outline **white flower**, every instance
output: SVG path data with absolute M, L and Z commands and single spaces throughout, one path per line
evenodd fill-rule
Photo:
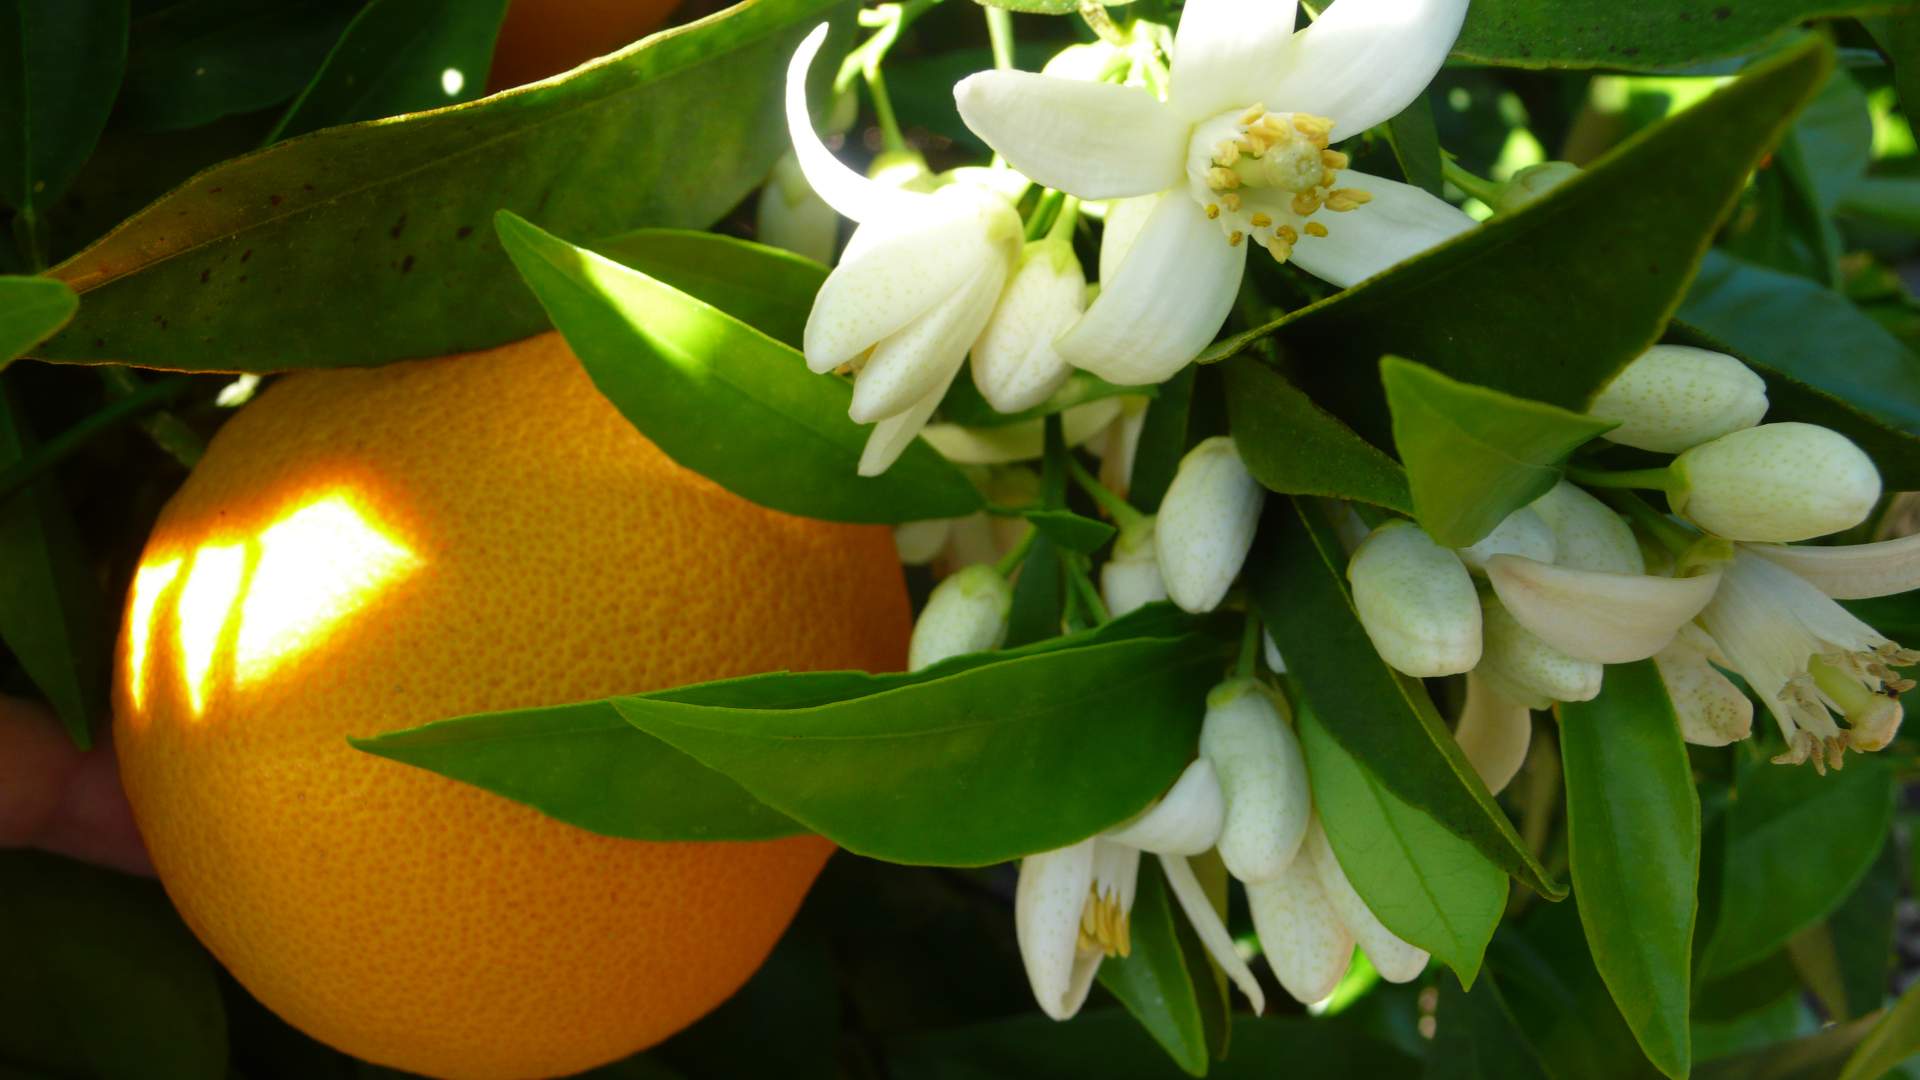
M 957 519 L 942 518 L 906 522 L 895 526 L 893 531 L 896 549 L 902 563 L 906 565 L 927 565 L 948 547 Z
M 1676 345 L 1655 345 L 1623 369 L 1597 396 L 1587 413 L 1601 419 L 1620 421 L 1619 426 L 1601 436 L 1608 441 L 1660 453 L 1677 454 L 1705 442 L 1758 424 L 1769 406 L 1764 380 L 1736 358 L 1718 352 Z
M 1542 562 L 1554 562 L 1557 550 L 1554 532 L 1539 513 L 1529 506 L 1521 508 L 1510 514 L 1482 539 L 1471 546 L 1454 550 L 1470 570 L 1485 574 L 1487 559 L 1503 554 L 1522 556 Z
M 1826 427 L 1784 421 L 1739 430 L 1690 449 L 1675 458 L 1670 467 L 1674 485 L 1668 494 L 1673 510 L 1707 531 L 1732 540 L 1779 542 L 1802 540 L 1845 530 L 1862 522 L 1880 497 L 1881 479 L 1870 458 L 1851 441 Z
M 1500 694 L 1478 673 L 1468 673 L 1466 681 L 1466 695 L 1461 715 L 1454 730 L 1455 740 L 1490 792 L 1497 794 L 1507 786 L 1524 762 L 1529 748 L 1532 726 L 1530 710 L 1525 705 L 1508 699 Z
M 1079 318 L 1085 307 L 1085 277 L 1070 244 L 1064 240 L 1050 239 L 1031 242 L 1024 247 L 1018 266 L 972 352 L 971 375 L 983 398 L 1000 413 L 1016 413 L 1040 405 L 1063 384 L 1072 369 L 1053 347 L 1053 341 Z
M 1101 459 L 1099 478 L 1104 485 L 1122 499 L 1127 498 L 1131 489 L 1131 476 L 1146 417 L 1147 399 L 1131 395 L 1123 398 L 1123 411 L 1108 428 L 1103 443 L 1096 445 Z
M 1155 532 L 1156 548 L 1162 577 L 1171 600 L 1189 612 L 1207 612 L 1218 606 L 1241 569 L 1252 543 L 1266 493 L 1245 467 L 1230 436 L 1215 436 L 1202 441 L 1186 453 L 1163 499 Z
M 1482 660 L 1475 670 L 1501 697 L 1540 710 L 1555 701 L 1587 701 L 1599 695 L 1604 669 L 1600 663 L 1570 656 L 1546 642 L 1518 621 L 1501 602 L 1497 595 L 1482 596 L 1484 650 Z
M 1269 881 L 1246 884 L 1248 903 L 1262 951 L 1282 987 L 1300 1003 L 1311 1004 L 1330 996 L 1349 968 L 1355 939 L 1329 901 L 1312 858 L 1304 856 L 1294 859 L 1280 876 Z
M 949 423 L 929 424 L 921 433 L 926 441 L 953 463 L 965 465 L 997 465 L 1040 458 L 1044 452 L 1044 418 L 1034 418 L 992 427 L 975 428 Z M 1109 397 L 1074 406 L 1060 413 L 1067 446 L 1078 446 L 1103 433 L 1120 414 L 1124 406 L 1124 398 Z
M 1153 602 L 1167 599 L 1167 590 L 1161 575 L 1155 544 L 1156 517 L 1147 516 L 1124 527 L 1114 543 L 1111 555 L 1101 569 L 1100 582 L 1102 599 L 1112 617 L 1116 618 Z
M 1573 569 L 1514 555 L 1497 555 L 1487 562 L 1488 577 L 1503 606 L 1521 625 L 1555 648 L 1575 658 L 1607 664 L 1634 662 L 1654 656 L 1672 642 L 1676 633 L 1709 603 L 1720 581 L 1719 570 L 1678 578 Z
M 966 567 L 941 581 L 933 590 L 912 631 L 909 648 L 909 670 L 917 671 L 954 656 L 996 648 L 1005 637 L 1012 600 L 1012 586 L 993 565 L 983 563 Z
M 1428 954 L 1397 937 L 1381 923 L 1352 886 L 1332 849 L 1317 814 L 1308 829 L 1304 848 L 1316 871 L 1326 900 L 1336 916 L 1385 980 L 1402 984 L 1416 978 L 1427 966 Z
M 1715 641 L 1695 623 L 1681 627 L 1673 642 L 1653 658 L 1669 697 L 1684 741 L 1701 746 L 1723 746 L 1749 737 L 1753 714 L 1752 701 L 1714 665 L 1732 666 Z
M 1423 91 L 1443 61 L 1462 23 L 1468 0 L 1342 0 L 1297 34 L 1293 0 L 1190 0 L 1183 12 L 1175 43 L 1168 101 L 1159 101 L 1146 89 L 1011 71 L 979 72 L 955 86 L 962 119 L 1013 166 L 1037 182 L 1092 200 L 1168 193 L 1158 201 L 1088 312 L 1056 345 L 1068 361 L 1122 385 L 1159 382 L 1184 365 L 1212 339 L 1229 313 L 1251 244 L 1339 286 L 1351 285 L 1471 227 L 1468 217 L 1416 187 L 1348 171 L 1348 157 L 1327 146 L 1391 118 Z
M 1414 677 L 1434 677 L 1465 672 L 1479 662 L 1482 650 L 1482 615 L 1472 579 L 1458 555 L 1434 542 L 1419 526 L 1398 519 L 1378 527 L 1355 551 L 1346 570 L 1358 616 L 1377 652 L 1389 666 Z
M 1631 529 L 1622 518 L 1593 496 L 1571 483 L 1562 481 L 1531 504 L 1530 508 L 1546 522 L 1554 534 L 1556 565 L 1576 569 L 1628 574 L 1645 573 L 1645 559 Z
M 815 192 L 807 182 L 793 153 L 789 151 L 779 158 L 761 191 L 756 210 L 756 236 L 763 243 L 790 251 L 824 264 L 832 263 L 839 226 L 839 216 Z
M 990 316 L 1021 249 L 1022 228 L 1019 216 L 1004 196 L 972 183 L 954 183 L 927 194 L 868 180 L 837 161 L 814 133 L 806 102 L 806 74 L 827 32 L 822 24 L 798 48 L 788 68 L 786 113 L 795 156 L 811 187 L 840 214 L 860 223 L 841 259 L 818 293 L 805 330 L 803 351 L 810 369 L 823 374 L 849 364 L 858 369 L 849 415 L 859 423 L 876 423 L 859 467 L 861 475 L 875 475 L 887 469 L 927 422 Z
M 1216 686 L 1209 694 L 1199 745 L 1202 757 L 1212 762 L 1225 802 L 1225 815 L 1217 847 L 1230 874 L 1244 882 L 1277 879 L 1298 852 L 1312 807 L 1304 756 L 1283 710 L 1284 704 L 1252 678 L 1235 678 Z
M 1723 653 L 1728 667 L 1743 677 L 1777 721 L 1789 748 L 1777 761 L 1839 767 L 1845 749 L 1871 751 L 1885 747 L 1900 723 L 1903 708 L 1895 695 L 1914 685 L 1892 669 L 1920 661 L 1920 653 L 1901 647 L 1841 607 L 1814 582 L 1824 580 L 1843 596 L 1891 595 L 1920 585 L 1920 540 L 1909 538 L 1854 548 L 1739 547 L 1700 623 Z M 1834 713 L 1847 720 L 1847 730 L 1838 728 Z M 1804 566 L 1814 581 L 1792 568 Z

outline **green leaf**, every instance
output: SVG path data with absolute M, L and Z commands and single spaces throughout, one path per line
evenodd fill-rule
M 214 966 L 175 914 L 157 884 L 35 852 L 0 851 L 0 969 L 8 973 L 0 982 L 0 1060 L 46 1069 L 59 1076 L 81 1075 L 113 1080 L 145 1080 L 155 1077 L 226 1077 L 228 1053 L 226 1022 Z
M 1393 934 L 1428 952 L 1455 971 L 1464 985 L 1471 986 L 1478 974 L 1485 951 L 1504 910 L 1507 894 L 1505 873 L 1464 840 L 1390 792 L 1333 737 L 1316 713 L 1303 703 L 1297 714 L 1297 725 L 1307 757 L 1315 806 L 1322 808 L 1321 821 L 1341 867 L 1368 907 Z
M 327 126 L 399 115 L 470 100 L 483 94 L 496 36 L 508 0 L 372 0 L 353 18 L 313 78 L 278 121 L 266 141 L 290 138 Z
M 857 854 L 897 862 L 942 865 L 985 865 L 1075 842 L 1136 813 L 1161 793 L 1192 759 L 1207 691 L 1221 679 L 1233 646 L 1217 635 L 1191 634 L 1180 637 L 1124 640 L 1005 659 L 860 698 L 799 709 L 733 709 L 638 697 L 614 699 L 626 720 L 734 779 L 756 797 Z
M 1534 905 L 1525 920 L 1496 934 L 1487 961 L 1513 1017 L 1547 1071 L 1556 1080 L 1634 1080 L 1661 1075 L 1644 1057 L 1596 968 L 1588 949 L 1577 895 L 1551 906 Z
M 982 506 L 981 495 L 960 471 L 919 440 L 882 476 L 861 478 L 855 471 L 869 432 L 846 417 L 852 387 L 843 380 L 810 372 L 799 353 L 725 313 L 644 274 L 563 241 L 503 210 L 496 224 L 509 254 L 599 388 L 639 430 L 680 463 L 749 500 L 789 513 L 838 521 L 887 522 L 962 516 Z
M 1550 1080 L 1520 1029 L 1492 971 L 1483 972 L 1470 994 L 1452 980 L 1438 979 L 1439 996 L 1436 1011 L 1437 1029 L 1422 1080 Z
M 1805 278 L 1754 265 L 1714 251 L 1706 259 L 1679 313 L 1688 325 L 1737 350 L 1768 382 L 1771 420 L 1800 420 L 1830 425 L 1860 443 L 1880 466 L 1889 488 L 1920 487 L 1920 357 L 1845 298 Z
M 1188 434 L 1189 419 L 1197 368 L 1189 365 L 1160 386 L 1158 397 L 1148 405 L 1130 479 L 1129 499 L 1138 508 L 1147 513 L 1155 513 L 1189 445 Z
M 1407 182 L 1438 196 L 1442 195 L 1444 184 L 1441 154 L 1430 97 L 1423 93 L 1387 123 L 1395 157 Z
M 1480 540 L 1510 514 L 1552 489 L 1561 476 L 1560 464 L 1574 450 L 1617 424 L 1454 380 L 1423 365 L 1389 355 L 1379 365 L 1391 413 L 1395 445 L 1406 468 L 1416 518 L 1433 539 L 1447 547 L 1466 547 Z
M 1413 511 L 1405 470 L 1386 453 L 1357 435 L 1346 424 L 1328 413 L 1274 369 L 1250 355 L 1234 357 L 1222 366 L 1232 433 L 1242 460 L 1261 485 L 1280 493 L 1330 496 L 1353 499 L 1405 512 Z
M 1079 11 L 1078 0 L 977 0 L 983 7 L 993 7 L 1015 12 L 1050 15 L 1069 15 Z M 1107 6 L 1122 6 L 1134 0 L 1112 0 Z
M 88 297 L 75 322 L 35 355 L 65 361 L 121 360 L 160 368 L 261 371 L 371 364 L 492 347 L 545 329 L 542 307 L 524 287 L 488 224 L 505 207 L 564 235 L 602 237 L 640 226 L 705 228 L 762 181 L 787 142 L 781 108 L 781 71 L 806 28 L 849 10 L 838 0 L 750 0 L 533 87 L 386 123 L 329 129 L 229 161 L 201 173 L 52 272 Z
M 1685 1077 L 1692 1061 L 1689 1039 L 1690 974 L 1701 841 L 1700 812 L 1685 746 L 1663 683 L 1651 661 L 1609 666 L 1602 694 L 1592 701 L 1558 705 L 1573 889 L 1582 901 L 1579 910 L 1596 967 L 1648 1059 L 1671 1077 Z
M 1183 916 L 1171 902 L 1157 858 L 1143 857 L 1129 924 L 1131 955 L 1102 961 L 1098 974 L 1099 982 L 1120 1001 L 1182 1070 L 1195 1077 L 1207 1074 L 1209 1052 L 1193 974 L 1189 970 L 1176 929 Z
M 1110 383 L 1088 372 L 1075 369 L 1061 387 L 1039 405 L 1015 413 L 1001 413 L 988 404 L 971 378 L 955 378 L 939 408 L 945 421 L 969 427 L 987 428 L 1009 426 L 1062 412 L 1090 402 L 1116 396 L 1155 397 L 1157 386 L 1123 386 Z
M 1910 131 L 1920 139 L 1920 13 L 1877 16 L 1860 20 L 1893 67 L 1895 83 Z
M 1920 1051 L 1920 983 L 1904 992 L 1896 1003 L 1882 1015 L 1854 1049 L 1839 1075 L 1839 1080 L 1877 1080 Z
M 1846 1007 L 1841 1014 L 1856 1017 L 1874 1011 L 1884 1003 L 1895 952 L 1894 947 L 1895 908 L 1901 892 L 1901 869 L 1897 836 L 1892 834 L 1859 884 L 1827 920 L 1835 952 Z
M 45 278 L 20 276 L 0 276 L 0 368 L 55 332 L 72 318 L 78 306 L 78 297 L 65 284 Z
M 1228 356 L 1264 336 L 1274 336 L 1295 359 L 1294 376 L 1302 389 L 1377 445 L 1385 445 L 1389 424 L 1383 393 L 1369 373 L 1385 353 L 1410 357 L 1458 380 L 1578 411 L 1625 365 L 1657 340 L 1725 212 L 1800 105 L 1812 95 L 1833 65 L 1831 48 L 1812 40 L 1762 64 L 1694 107 L 1622 143 L 1584 172 L 1518 212 L 1496 218 L 1393 270 L 1212 347 L 1206 358 Z
M 127 46 L 128 0 L 100 0 L 78 3 L 37 0 L 0 0 L 0 81 L 0 198 L 31 221 L 64 192 L 92 151 L 104 127 L 120 84 Z
M 1067 510 L 1030 510 L 1025 513 L 1025 518 L 1058 546 L 1082 554 L 1092 554 L 1114 536 L 1116 528 L 1108 523 L 1085 517 Z
M 1857 757 L 1843 770 L 1819 776 L 1811 769 L 1774 765 L 1742 756 L 1736 797 L 1729 808 L 1720 908 L 1699 964 L 1703 975 L 1726 974 L 1753 963 L 1784 945 L 1797 931 L 1829 915 L 1856 887 L 1882 848 L 1892 816 L 1894 783 L 1886 763 L 1872 757 Z
M 1431 817 L 1530 888 L 1552 899 L 1566 892 L 1536 860 L 1467 761 L 1421 685 L 1401 677 L 1381 661 L 1361 625 L 1344 582 L 1345 552 L 1310 503 L 1294 498 L 1269 499 L 1256 554 L 1249 562 L 1250 596 L 1311 707 L 1334 739 L 1379 780 L 1385 791 Z
M 1911 232 L 1920 232 L 1920 179 L 1905 177 L 1862 177 L 1854 182 L 1844 193 L 1838 208 L 1839 213 L 1886 224 Z
M 1704 1063 L 1693 1074 L 1696 1080 L 1837 1080 L 1849 1055 L 1869 1035 L 1878 1015 L 1820 1029 L 1816 1033 L 1774 1043 L 1760 1049 Z M 1859 1080 L 1876 1075 L 1864 1073 Z
M 814 298 L 828 273 L 827 268 L 806 258 L 778 248 L 713 233 L 675 229 L 640 229 L 586 245 L 596 252 L 669 285 L 794 348 L 802 348 L 804 329 Z
M 1663 0 L 1659 3 L 1623 5 L 1606 0 L 1474 0 L 1453 50 L 1454 59 L 1496 66 L 1530 68 L 1604 68 L 1648 71 L 1689 66 L 1708 60 L 1757 50 L 1806 20 L 1848 14 L 1879 5 L 1861 0 Z
M 287 100 L 309 81 L 358 9 L 356 4 L 316 0 L 282 0 L 264 5 L 252 0 L 185 0 L 159 7 L 134 22 L 117 122 L 143 130 L 173 130 L 195 127 L 228 115 L 250 112 Z

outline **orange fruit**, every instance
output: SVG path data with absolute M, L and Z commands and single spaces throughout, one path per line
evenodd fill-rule
M 488 81 L 489 93 L 542 79 L 629 45 L 665 23 L 680 0 L 512 0 L 501 24 Z
M 783 931 L 832 847 L 817 836 L 751 843 L 648 843 L 594 835 L 477 788 L 352 749 L 345 740 L 475 712 L 567 702 L 775 669 L 901 668 L 911 625 L 904 585 L 888 531 L 795 518 L 750 504 L 669 460 L 602 399 L 559 335 L 547 334 L 484 353 L 285 377 L 229 421 L 154 527 L 131 590 L 116 661 L 115 732 L 127 792 L 161 878 L 191 928 L 260 1000 L 315 1037 L 372 1062 L 447 1078 L 530 1077 L 575 1072 L 652 1045 L 705 1013 L 745 982 Z M 605 797 L 648 799 L 639 789 Z

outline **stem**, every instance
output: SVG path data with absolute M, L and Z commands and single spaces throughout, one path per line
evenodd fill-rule
M 1452 183 L 1470 196 L 1492 206 L 1500 188 L 1498 184 L 1465 170 L 1450 155 L 1442 154 L 1442 166 L 1444 178 Z
M 139 425 L 155 444 L 185 468 L 191 469 L 197 464 L 205 449 L 204 442 L 183 422 L 171 413 L 161 411 L 139 420 Z M 99 367 L 102 380 L 111 395 L 122 399 L 136 395 L 148 385 L 125 367 L 115 365 Z
M 1069 564 L 1069 575 L 1074 589 L 1092 616 L 1096 625 L 1102 625 L 1111 620 L 1111 616 L 1090 577 L 1084 559 L 1072 559 Z
M 1014 36 L 1011 13 L 1003 8 L 989 5 L 984 7 L 985 16 L 995 70 L 1010 70 L 1014 68 Z
M 898 126 L 886 85 L 877 62 L 863 72 L 873 103 L 884 149 L 890 152 L 906 151 L 908 146 Z
M 119 397 L 74 426 L 40 445 L 30 454 L 0 473 L 0 502 L 3 502 L 70 456 L 97 436 L 117 425 L 172 400 L 193 383 L 190 376 L 180 375 L 150 383 L 144 383 L 132 394 Z
M 1567 478 L 1585 486 L 1607 489 L 1627 488 L 1669 491 L 1673 483 L 1673 477 L 1669 467 L 1614 471 L 1591 469 L 1568 465 Z
M 1649 506 L 1643 499 L 1632 491 L 1616 490 L 1602 490 L 1601 498 L 1633 520 L 1676 556 L 1684 556 L 1700 537 Z
M 47 265 L 39 221 L 31 210 L 22 210 L 16 214 L 14 221 L 15 238 L 22 256 L 30 272 L 36 274 L 45 269 Z
M 1038 529 L 1030 525 L 1015 547 L 999 560 L 995 567 L 1002 577 L 1011 577 L 1028 556 L 1038 535 Z
M 939 0 L 910 0 L 905 5 L 888 4 L 860 14 L 861 25 L 875 27 L 877 32 L 865 42 L 849 51 L 835 76 L 834 91 L 839 94 L 850 87 L 854 78 L 877 68 L 902 31 L 933 7 Z
M 1128 39 L 1113 23 L 1104 6 L 1095 0 L 1080 0 L 1079 13 L 1085 23 L 1100 39 L 1112 45 L 1123 47 L 1128 44 Z
M 1069 474 L 1095 502 L 1105 512 L 1112 518 L 1123 531 L 1139 524 L 1146 516 L 1104 485 L 1077 460 L 1069 456 L 1068 463 Z
M 1046 236 L 1047 240 L 1059 240 L 1071 243 L 1079 212 L 1080 200 L 1074 196 L 1068 195 L 1063 198 L 1058 211 L 1048 228 Z
M 1067 196 L 1062 192 L 1052 189 L 1044 189 L 1037 201 L 1031 216 L 1027 219 L 1024 239 L 1031 241 L 1048 234 L 1047 230 L 1058 215 L 1057 211 L 1063 206 Z
M 1242 641 L 1235 668 L 1235 677 L 1244 678 L 1252 677 L 1255 672 L 1257 659 L 1260 654 L 1260 619 L 1249 609 L 1244 622 Z

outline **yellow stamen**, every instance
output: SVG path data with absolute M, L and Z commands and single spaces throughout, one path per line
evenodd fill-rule
M 1254 124 L 1262 118 L 1266 112 L 1264 105 L 1256 103 L 1247 107 L 1239 118 L 1239 124 L 1244 127 Z
M 1328 235 L 1328 230 L 1325 225 L 1319 222 L 1308 222 L 1304 224 L 1304 229 L 1307 235 L 1317 237 L 1324 237 Z
M 1229 233 L 1228 241 L 1230 246 L 1238 246 L 1244 238 L 1244 233 L 1238 230 Z
M 1214 155 L 1212 159 L 1216 165 L 1223 167 L 1231 167 L 1240 156 L 1240 145 L 1232 140 L 1224 140 L 1216 146 Z
M 1302 216 L 1310 215 L 1319 209 L 1321 205 L 1321 201 L 1318 195 L 1311 192 L 1306 192 L 1295 195 L 1291 201 L 1291 208 L 1293 212 Z
M 1292 256 L 1293 245 L 1283 237 L 1277 237 L 1268 244 L 1268 250 L 1277 262 L 1284 263 Z
M 1228 192 L 1222 195 L 1222 203 L 1228 212 L 1238 212 L 1241 207 L 1241 199 L 1238 195 L 1231 192 Z
M 1299 234 L 1289 225 L 1281 225 L 1275 231 L 1275 236 L 1287 242 L 1289 246 L 1298 242 Z
M 1209 220 L 1217 220 L 1220 214 L 1220 207 L 1216 204 L 1210 204 L 1205 205 L 1205 213 Z
M 1216 166 L 1208 170 L 1206 176 L 1207 182 L 1212 189 L 1218 191 L 1227 191 L 1238 187 L 1241 183 L 1239 175 L 1232 169 Z
M 1333 170 L 1342 170 L 1348 168 L 1350 163 L 1350 156 L 1342 152 L 1331 150 L 1323 150 L 1320 154 L 1320 159 L 1324 165 Z
M 1250 221 L 1252 226 L 1259 228 L 1264 228 L 1272 225 L 1272 219 L 1265 213 L 1256 212 L 1251 217 Z
M 1333 190 L 1326 198 L 1327 209 L 1338 212 L 1346 212 L 1372 201 L 1372 196 L 1364 190 L 1349 188 Z

